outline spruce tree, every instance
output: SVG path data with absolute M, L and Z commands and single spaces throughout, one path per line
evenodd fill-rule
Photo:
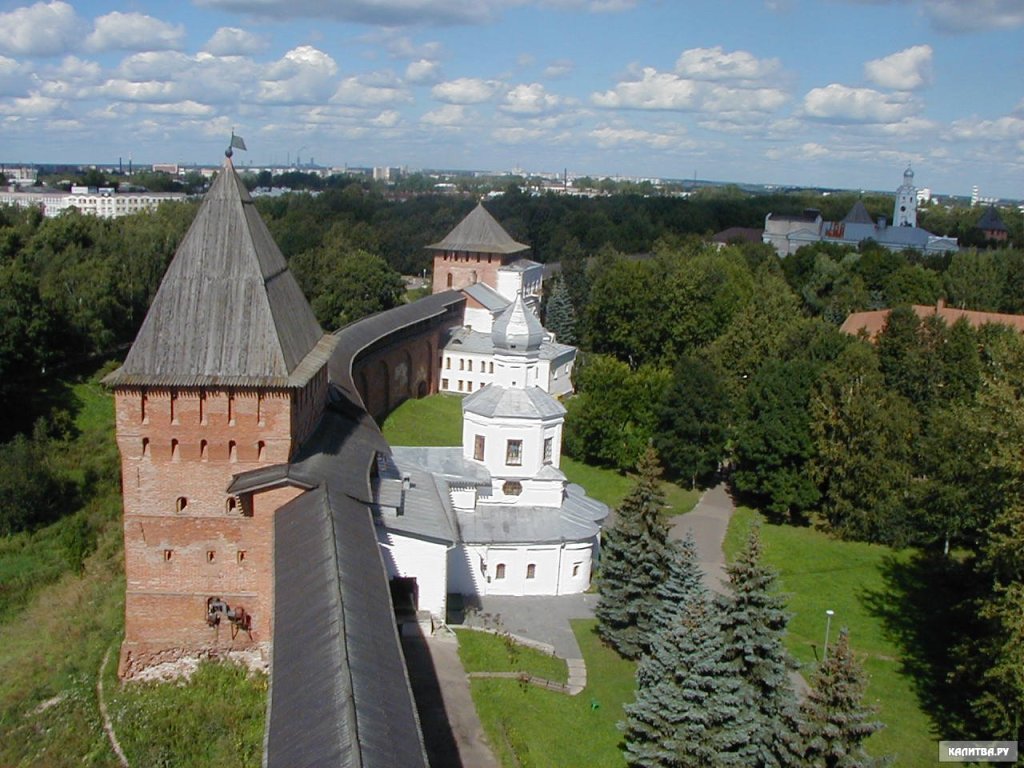
M 810 694 L 800 707 L 800 732 L 804 764 L 811 766 L 829 768 L 866 768 L 884 764 L 884 760 L 871 758 L 863 749 L 864 740 L 884 726 L 874 719 L 874 710 L 863 705 L 866 682 L 863 670 L 853 657 L 849 644 L 847 631 L 842 629 L 836 644 L 812 677 Z
M 648 648 L 650 630 L 654 611 L 658 604 L 657 587 L 666 577 L 668 554 L 666 530 L 659 517 L 666 503 L 659 483 L 661 471 L 655 452 L 649 447 L 639 461 L 637 482 L 617 510 L 614 525 L 606 532 L 602 545 L 599 588 L 601 598 L 595 611 L 599 634 L 625 658 L 635 659 Z
M 743 680 L 747 689 L 747 703 L 754 719 L 754 736 L 751 742 L 755 757 L 752 763 L 763 766 L 782 766 L 798 764 L 792 748 L 796 738 L 796 701 L 789 675 L 790 669 L 795 666 L 783 643 L 788 617 L 784 609 L 784 598 L 776 592 L 775 573 L 763 565 L 759 527 L 753 527 L 745 548 L 727 569 L 729 577 L 728 594 L 719 598 L 726 660 Z
M 637 701 L 625 706 L 626 718 L 619 726 L 624 732 L 627 764 L 646 768 L 679 768 L 685 766 L 747 766 L 756 764 L 751 748 L 754 725 L 744 694 L 744 684 L 723 657 L 723 639 L 714 604 L 702 593 L 686 604 L 673 624 L 661 626 L 653 639 L 650 652 L 637 667 Z
M 707 590 L 704 584 L 696 544 L 692 530 L 688 530 L 684 538 L 679 542 L 667 542 L 666 577 L 658 586 L 656 590 L 658 601 L 654 614 L 657 631 L 675 625 L 688 605 L 696 600 L 707 598 Z
M 550 296 L 547 303 L 545 319 L 545 326 L 554 333 L 557 341 L 564 344 L 573 345 L 577 343 L 575 312 L 573 308 L 568 290 L 561 279 L 556 279 L 553 284 Z

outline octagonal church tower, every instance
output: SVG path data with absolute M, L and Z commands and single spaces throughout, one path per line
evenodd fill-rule
M 327 363 L 336 339 L 324 333 L 228 157 L 172 260 L 124 364 L 104 380 L 115 394 L 117 438 L 122 464 L 126 585 L 125 633 L 118 672 L 129 677 L 142 668 L 187 655 L 243 650 L 269 651 L 273 627 L 273 511 L 301 492 L 291 488 L 235 497 L 227 492 L 233 475 L 289 461 L 322 416 L 328 382 Z

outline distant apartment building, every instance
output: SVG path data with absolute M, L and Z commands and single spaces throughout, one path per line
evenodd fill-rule
M 36 190 L 22 191 L 13 186 L 4 191 L 0 191 L 0 205 L 12 205 L 22 207 L 39 207 L 46 217 L 53 217 L 72 207 L 85 214 L 108 218 L 116 218 L 156 208 L 161 202 L 186 199 L 184 193 L 166 193 L 144 192 L 118 193 L 113 188 L 102 188 L 72 187 L 71 193 L 60 190 Z

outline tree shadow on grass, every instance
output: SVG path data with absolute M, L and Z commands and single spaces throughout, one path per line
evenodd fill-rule
M 936 734 L 945 739 L 974 738 L 969 703 L 976 693 L 956 671 L 962 663 L 962 652 L 957 649 L 978 630 L 978 622 L 971 604 L 971 597 L 974 593 L 974 577 L 968 562 L 934 553 L 920 552 L 908 559 L 889 556 L 882 563 L 883 587 L 877 591 L 867 590 L 860 597 L 872 615 L 882 620 L 887 638 L 896 643 L 901 651 L 901 672 L 912 684 L 921 707 L 932 720 Z

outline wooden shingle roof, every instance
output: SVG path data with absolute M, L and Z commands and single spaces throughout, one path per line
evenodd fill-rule
M 311 308 L 228 158 L 206 197 L 165 274 L 146 317 L 122 367 L 104 380 L 110 386 L 259 386 L 282 387 L 302 386 L 329 358 L 334 338 L 323 333 Z
M 447 251 L 479 253 L 511 254 L 529 250 L 528 246 L 514 240 L 479 202 L 477 207 L 472 211 L 440 242 L 427 246 L 428 249 Z

